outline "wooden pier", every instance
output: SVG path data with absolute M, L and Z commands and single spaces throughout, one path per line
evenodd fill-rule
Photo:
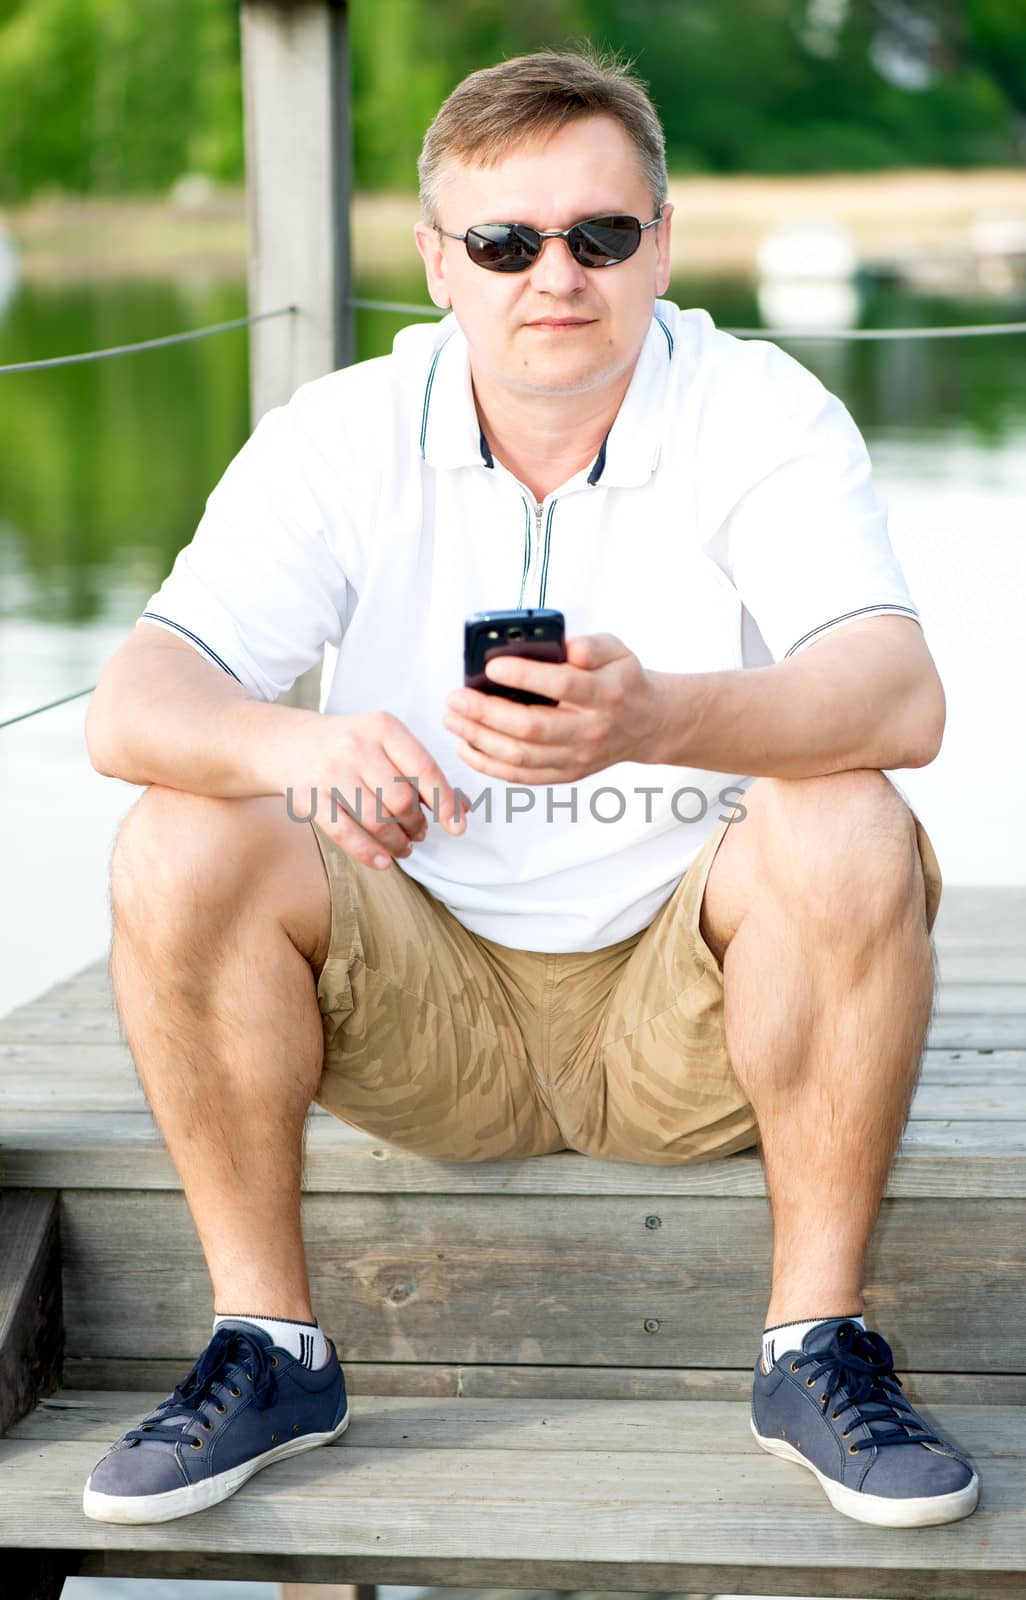
M 59 1596 L 38 1563 L 84 1574 L 280 1579 L 288 1596 L 317 1595 L 293 1585 L 405 1583 L 483 1587 L 985 1600 L 1026 1594 L 1026 890 L 945 890 L 936 930 L 941 979 L 921 1081 L 871 1244 L 865 1278 L 867 1323 L 885 1332 L 910 1399 L 973 1454 L 983 1483 L 978 1511 L 954 1525 L 903 1532 L 862 1526 L 833 1511 L 810 1473 L 765 1456 L 748 1432 L 751 1377 L 769 1289 L 770 1217 L 758 1153 L 671 1169 L 597 1161 L 572 1153 L 490 1164 L 435 1162 L 384 1146 L 312 1106 L 306 1125 L 303 1218 L 317 1316 L 338 1343 L 353 1401 L 353 1420 L 343 1440 L 267 1469 L 227 1502 L 189 1518 L 135 1529 L 93 1523 L 81 1513 L 82 1484 L 103 1450 L 182 1379 L 210 1337 L 210 1281 L 175 1171 L 147 1106 L 119 1025 L 104 959 L 0 1021 L 0 1572 L 36 1575 L 8 1592 L 22 1600 Z

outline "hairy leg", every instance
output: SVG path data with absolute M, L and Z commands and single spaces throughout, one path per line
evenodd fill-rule
M 323 1032 L 315 985 L 328 948 L 331 910 L 327 879 L 311 827 L 289 820 L 281 797 L 218 800 L 152 785 L 122 824 L 110 869 L 113 918 L 111 972 L 118 1010 L 140 1080 L 177 1170 L 211 1275 L 215 1310 L 313 1321 L 300 1210 L 303 1126 L 323 1066 Z
M 911 811 L 881 771 L 863 769 L 806 780 L 759 779 L 746 798 L 750 815 L 728 830 L 714 860 L 703 902 L 701 930 L 723 969 L 726 1038 L 731 1062 L 757 1116 L 773 1221 L 773 1280 L 766 1324 L 860 1312 L 865 1252 L 915 1088 L 933 1005 L 934 957 L 926 924 L 923 877 Z

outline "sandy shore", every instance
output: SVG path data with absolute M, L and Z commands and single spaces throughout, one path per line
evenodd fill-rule
M 912 252 L 958 253 L 966 248 L 969 227 L 975 219 L 994 214 L 1026 220 L 1026 173 L 1015 169 L 912 170 L 879 174 L 795 177 L 697 177 L 672 180 L 670 198 L 675 206 L 672 240 L 675 272 L 746 274 L 751 270 L 760 239 L 770 227 L 787 220 L 832 219 L 847 226 L 863 259 L 873 262 Z M 77 201 L 65 198 L 41 198 L 26 207 L 0 209 L 0 223 L 18 243 L 24 271 L 33 278 L 52 279 L 194 271 L 202 275 L 238 275 L 245 265 L 247 231 L 243 191 L 223 191 L 201 205 L 177 207 L 167 198 Z M 353 254 L 356 271 L 386 275 L 417 267 L 412 231 L 419 212 L 415 195 L 360 193 L 354 197 L 352 209 Z

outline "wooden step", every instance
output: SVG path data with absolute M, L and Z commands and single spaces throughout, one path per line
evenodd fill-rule
M 306 1557 L 299 1574 L 305 1581 L 580 1587 L 606 1590 L 890 1596 L 985 1600 L 1026 1591 L 1026 1432 L 1019 1407 L 936 1405 L 928 1419 L 970 1451 L 981 1477 L 981 1504 L 970 1517 L 940 1528 L 885 1530 L 857 1523 L 834 1511 L 810 1472 L 762 1453 L 749 1432 L 748 1403 L 684 1401 L 488 1400 L 360 1396 L 342 1440 L 263 1470 L 222 1506 L 166 1524 L 128 1528 L 92 1522 L 81 1513 L 81 1488 L 108 1445 L 164 1397 L 159 1391 L 100 1393 L 65 1389 L 41 1403 L 0 1441 L 0 1546 L 26 1542 L 86 1552 L 78 1572 L 154 1576 L 174 1572 L 174 1558 L 187 1557 L 191 1576 L 203 1576 L 201 1557 L 230 1558 L 233 1578 L 297 1578 L 288 1558 Z
M 600 1161 L 571 1152 L 499 1163 L 431 1161 L 391 1147 L 313 1107 L 306 1123 L 303 1220 L 317 1314 L 348 1356 L 371 1376 L 407 1366 L 424 1374 L 521 1370 L 633 1374 L 750 1372 L 769 1292 L 770 1220 L 762 1161 L 755 1149 L 723 1160 L 671 1167 Z M 899 1372 L 965 1375 L 978 1382 L 1026 1374 L 1026 980 L 1026 896 L 1020 891 L 946 892 L 936 934 L 943 973 L 922 1076 L 869 1247 L 864 1284 L 868 1317 L 892 1344 Z M 210 1335 L 209 1277 L 175 1169 L 155 1126 L 118 1024 L 105 960 L 0 1021 L 0 1183 L 10 1189 L 59 1193 L 69 1374 L 102 1388 L 125 1359 L 160 1372 L 185 1372 Z

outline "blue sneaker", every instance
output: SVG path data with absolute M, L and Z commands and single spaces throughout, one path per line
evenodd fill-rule
M 768 1373 L 764 1371 L 761 1354 L 756 1364 L 750 1422 L 755 1439 L 767 1452 L 804 1465 L 816 1475 L 835 1509 L 856 1520 L 891 1527 L 921 1527 L 956 1520 L 971 1514 L 979 1500 L 979 1479 L 966 1452 L 933 1432 L 901 1392 L 901 1381 L 894 1374 L 891 1348 L 881 1336 L 846 1318 L 832 1318 L 807 1331 L 801 1348 L 780 1353 Z
M 202 1510 L 227 1498 L 264 1466 L 337 1439 L 349 1425 L 349 1411 L 344 1377 L 334 1344 L 328 1340 L 329 1358 L 321 1368 L 312 1371 L 286 1350 L 273 1344 L 267 1332 L 239 1318 L 221 1323 L 204 1352 L 170 1396 L 110 1448 L 90 1474 L 83 1494 L 83 1512 L 94 1520 L 123 1524 L 162 1522 Z

